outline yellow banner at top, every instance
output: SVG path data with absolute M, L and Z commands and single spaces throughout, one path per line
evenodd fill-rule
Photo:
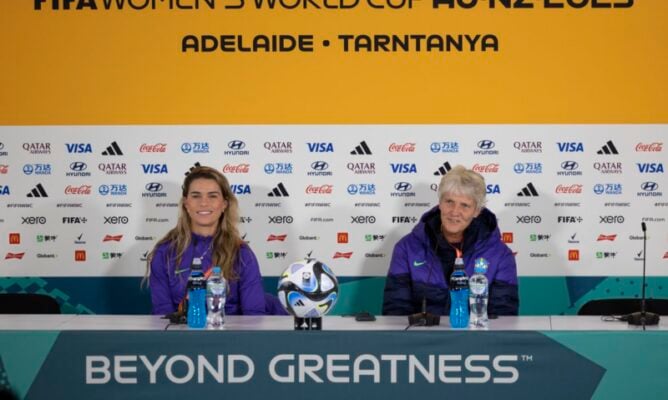
M 668 123 L 668 1 L 662 0 L 23 0 L 0 2 L 0 37 L 4 61 L 0 65 L 0 125 L 156 124 L 509 123 Z

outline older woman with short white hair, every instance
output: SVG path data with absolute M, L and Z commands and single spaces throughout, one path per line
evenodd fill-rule
M 484 179 L 481 175 L 462 166 L 456 166 L 442 178 L 438 189 L 439 203 L 423 215 L 417 225 L 395 245 L 385 287 L 383 309 L 383 315 L 407 315 L 422 311 L 422 303 L 425 298 L 428 312 L 439 315 L 449 314 L 450 302 L 448 283 L 454 268 L 454 261 L 459 256 L 463 257 L 467 275 L 472 275 L 475 260 L 482 258 L 488 262 L 487 276 L 489 284 L 488 314 L 493 315 L 517 315 L 519 306 L 517 271 L 515 260 L 511 251 L 501 240 L 496 216 L 486 208 L 486 187 Z

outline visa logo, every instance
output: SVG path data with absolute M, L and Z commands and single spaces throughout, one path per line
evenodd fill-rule
M 68 153 L 92 153 L 92 148 L 91 144 L 87 143 L 65 143 Z
M 558 142 L 557 144 L 560 152 L 584 152 L 583 143 L 581 142 Z
M 9 186 L 4 186 L 0 185 L 0 195 L 10 195 L 10 193 Z
M 396 163 L 391 163 L 391 168 L 393 173 L 417 173 L 416 165 L 413 163 L 402 163 L 394 164 Z
M 663 173 L 664 169 L 662 163 L 636 163 L 638 167 L 640 173 Z
M 168 173 L 167 165 L 165 164 L 141 164 L 143 169 L 144 174 L 164 174 Z
M 487 185 L 486 186 L 486 193 L 489 194 L 500 194 L 500 186 L 497 184 L 489 184 Z
M 308 148 L 310 153 L 311 152 L 334 152 L 333 145 L 331 142 L 319 142 L 317 143 L 307 143 Z
M 231 191 L 236 195 L 240 195 L 251 194 L 251 190 L 249 185 L 245 184 L 232 184 L 231 186 L 230 184 Z

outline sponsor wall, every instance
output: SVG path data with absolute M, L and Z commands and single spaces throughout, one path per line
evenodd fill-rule
M 104 1 L 55 0 L 0 3 L 0 42 L 13 61 L 0 65 L 0 208 L 0 270 L 2 291 L 49 292 L 71 312 L 148 312 L 147 294 L 138 290 L 146 251 L 174 222 L 179 187 L 184 173 L 197 162 L 219 168 L 229 176 L 243 204 L 241 229 L 260 259 L 269 292 L 284 265 L 312 250 L 342 277 L 343 297 L 336 311 L 366 308 L 379 311 L 384 276 L 393 244 L 435 200 L 433 188 L 442 173 L 458 163 L 477 169 L 488 179 L 489 205 L 499 216 L 505 240 L 518 255 L 523 313 L 572 313 L 587 297 L 628 296 L 637 293 L 641 255 L 640 222 L 645 221 L 649 228 L 648 272 L 655 277 L 665 277 L 667 247 L 664 168 L 668 87 L 666 49 L 668 5 L 665 1 L 500 1 L 275 1 Z M 650 295 L 664 295 L 665 280 L 651 280 Z

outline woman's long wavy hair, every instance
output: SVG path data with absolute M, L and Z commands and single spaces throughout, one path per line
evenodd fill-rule
M 185 207 L 184 202 L 189 192 L 190 185 L 197 179 L 207 179 L 214 180 L 221 190 L 223 198 L 227 201 L 227 207 L 221 216 L 212 241 L 212 263 L 221 267 L 222 274 L 228 281 L 239 279 L 233 268 L 239 248 L 242 243 L 237 227 L 237 223 L 239 219 L 239 212 L 238 201 L 231 189 L 228 181 L 223 174 L 211 167 L 201 166 L 193 169 L 185 178 L 182 188 L 182 196 L 179 202 L 179 212 L 177 225 L 172 229 L 161 239 L 157 243 L 147 258 L 147 268 L 145 279 L 149 278 L 151 261 L 158 247 L 166 242 L 170 244 L 170 254 L 176 254 L 176 266 L 180 265 L 184 253 L 190 244 L 192 235 L 191 226 L 192 221 Z

